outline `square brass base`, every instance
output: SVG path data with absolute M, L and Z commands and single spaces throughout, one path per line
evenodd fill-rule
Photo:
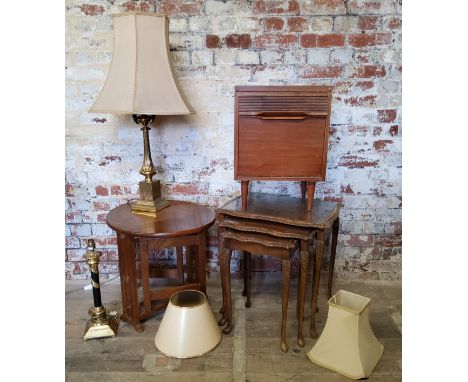
M 159 180 L 152 180 L 151 182 L 141 181 L 139 183 L 139 189 L 140 199 L 146 201 L 150 201 L 159 199 L 161 196 L 161 184 Z
M 86 340 L 97 338 L 111 337 L 115 337 L 117 333 L 117 330 L 119 322 L 117 317 L 113 315 L 107 314 L 107 318 L 102 321 L 98 322 L 93 322 L 91 318 L 86 324 L 85 333 L 83 339 Z
M 150 214 L 156 216 L 156 212 L 170 205 L 170 202 L 166 200 L 161 197 L 161 185 L 159 180 L 153 180 L 155 181 L 147 182 L 143 181 L 139 182 L 139 188 L 140 198 L 135 202 L 131 204 L 132 213 Z
M 131 204 L 131 208 L 133 213 L 144 213 L 148 214 L 148 213 L 156 215 L 156 212 L 170 205 L 170 202 L 161 197 L 157 199 L 152 201 L 148 201 L 139 199 L 135 203 Z

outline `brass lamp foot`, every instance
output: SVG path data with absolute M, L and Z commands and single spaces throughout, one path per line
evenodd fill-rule
M 98 266 L 100 256 L 102 256 L 102 252 L 95 250 L 95 241 L 92 239 L 88 239 L 87 244 L 87 251 L 84 256 L 90 268 L 91 274 L 91 283 L 93 291 L 94 306 L 87 311 L 91 317 L 91 319 L 87 321 L 83 338 L 85 340 L 96 338 L 111 337 L 116 337 L 119 320 L 116 315 L 108 314 L 104 306 L 102 305 L 99 278 L 99 270 Z
M 130 205 L 133 213 L 149 213 L 156 214 L 156 212 L 170 205 L 170 202 L 160 197 L 160 198 L 150 201 L 142 200 L 140 199 Z
M 137 213 L 147 213 L 156 214 L 156 212 L 170 205 L 170 202 L 161 197 L 161 191 L 160 180 L 152 181 L 143 181 L 139 182 L 139 186 L 140 198 L 131 205 L 132 212 Z
M 101 306 L 102 307 L 92 307 L 89 312 L 91 319 L 87 321 L 84 334 L 83 339 L 86 340 L 97 338 L 112 337 L 116 337 L 119 322 L 118 317 L 107 313 L 105 308 Z

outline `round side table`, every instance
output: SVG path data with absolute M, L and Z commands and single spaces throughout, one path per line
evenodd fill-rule
M 171 201 L 171 205 L 159 211 L 156 217 L 132 213 L 130 206 L 126 204 L 118 207 L 110 211 L 106 219 L 107 225 L 117 232 L 117 238 L 122 301 L 122 310 L 121 319 L 131 324 L 137 332 L 142 332 L 144 328 L 141 321 L 166 307 L 168 300 L 172 294 L 180 290 L 193 289 L 206 293 L 206 230 L 214 223 L 215 213 L 207 208 L 193 203 L 182 201 Z M 149 245 L 154 249 L 159 249 L 176 247 L 177 257 L 177 269 L 156 270 L 152 275 L 159 277 L 176 277 L 179 282 L 178 286 L 159 289 L 150 289 Z M 137 290 L 136 245 L 138 240 L 140 245 L 141 277 L 143 292 L 143 302 L 139 303 Z M 182 246 L 186 247 L 186 266 L 187 279 L 184 281 L 183 258 Z M 192 249 L 198 246 L 198 252 Z

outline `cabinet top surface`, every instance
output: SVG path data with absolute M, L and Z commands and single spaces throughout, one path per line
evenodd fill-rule
M 133 236 L 163 238 L 180 236 L 199 233 L 209 227 L 214 221 L 215 217 L 215 213 L 206 207 L 193 203 L 182 201 L 171 201 L 171 205 L 157 212 L 157 217 L 132 213 L 130 206 L 126 204 L 111 210 L 107 216 L 106 222 L 112 229 L 119 233 L 129 234 Z
M 232 216 L 269 221 L 298 226 L 317 228 L 321 229 L 329 227 L 339 215 L 340 206 L 339 203 L 325 201 L 317 199 L 313 200 L 313 207 L 311 212 L 307 212 L 307 200 L 288 196 L 277 195 L 258 193 L 248 193 L 248 210 L 242 210 L 242 200 L 240 196 L 231 201 L 219 209 L 218 213 Z

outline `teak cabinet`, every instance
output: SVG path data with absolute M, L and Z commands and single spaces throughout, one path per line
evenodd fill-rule
M 309 212 L 312 208 L 312 203 L 315 190 L 315 182 L 325 180 L 331 107 L 332 86 L 235 86 L 235 131 L 234 176 L 236 180 L 240 180 L 242 185 L 242 205 L 246 210 L 249 180 L 277 180 L 300 181 L 303 198 L 307 187 L 307 207 Z

